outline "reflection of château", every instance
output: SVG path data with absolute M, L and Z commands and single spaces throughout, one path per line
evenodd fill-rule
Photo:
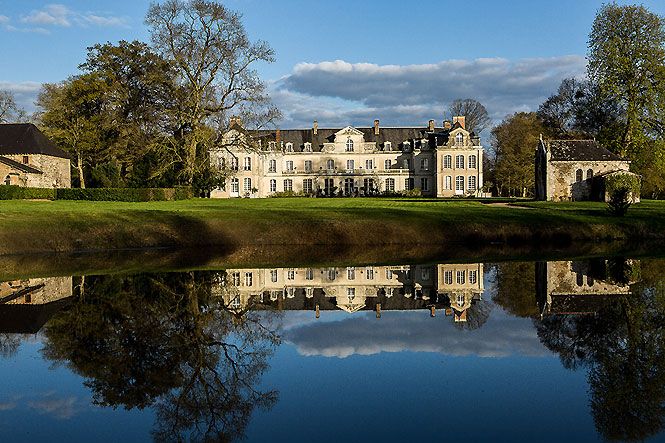
M 11 333 L 37 333 L 47 320 L 67 303 L 72 295 L 72 277 L 50 277 L 48 278 L 37 278 L 0 282 L 0 332 Z
M 219 286 L 229 308 L 238 311 L 249 309 L 306 310 L 328 310 L 339 309 L 351 313 L 363 310 L 377 310 L 377 317 L 382 310 L 430 309 L 433 315 L 436 309 L 445 309 L 447 314 L 454 315 L 455 321 L 467 321 L 466 312 L 476 300 L 481 300 L 483 289 L 483 264 L 441 264 L 435 265 L 344 267 L 313 268 L 234 269 L 228 270 L 224 281 Z
M 591 314 L 597 312 L 605 305 L 618 297 L 630 295 L 631 291 L 628 282 L 623 283 L 612 278 L 608 270 L 608 260 L 593 260 L 585 261 L 536 262 L 536 296 L 542 317 L 551 314 Z M 632 266 L 632 262 L 625 262 L 624 265 Z

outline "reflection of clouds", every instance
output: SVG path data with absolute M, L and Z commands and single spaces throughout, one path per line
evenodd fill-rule
M 50 415 L 58 419 L 69 419 L 76 415 L 79 409 L 77 405 L 77 397 L 71 396 L 64 398 L 58 398 L 52 392 L 43 396 L 41 399 L 27 402 L 29 407 L 38 411 L 42 414 Z
M 6 411 L 15 409 L 17 405 L 15 402 L 6 402 L 4 403 L 0 403 L 0 411 Z
M 342 358 L 353 355 L 370 355 L 382 352 L 434 352 L 452 356 L 506 357 L 510 355 L 541 356 L 550 355 L 548 351 L 542 346 L 530 319 L 523 319 L 509 316 L 499 310 L 495 310 L 496 315 L 492 315 L 487 323 L 477 330 L 459 330 L 449 317 L 445 317 L 441 314 L 431 319 L 426 311 L 385 313 L 381 319 L 374 319 L 374 312 L 351 316 L 337 322 L 319 323 L 311 323 L 285 331 L 284 338 L 295 345 L 301 355 L 336 357 Z

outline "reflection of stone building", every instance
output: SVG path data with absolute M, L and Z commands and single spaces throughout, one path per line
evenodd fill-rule
M 285 310 L 332 310 L 339 309 L 351 313 L 363 310 L 375 310 L 444 309 L 455 314 L 455 321 L 464 321 L 466 311 L 475 300 L 479 300 L 483 290 L 483 264 L 442 264 L 436 265 L 341 267 L 317 268 L 230 269 L 218 287 L 227 304 L 231 309 L 239 311 L 252 307 L 257 309 L 266 308 Z
M 591 314 L 596 312 L 608 303 L 619 297 L 631 294 L 631 290 L 628 282 L 617 282 L 609 273 L 607 260 L 591 260 L 589 261 L 578 261 L 540 262 L 536 263 L 536 297 L 542 316 L 553 314 Z M 632 261 L 626 264 L 631 265 Z
M 72 277 L 50 277 L 48 278 L 37 278 L 0 282 L 0 332 L 17 333 L 36 333 L 52 315 L 68 303 L 73 291 L 72 282 Z

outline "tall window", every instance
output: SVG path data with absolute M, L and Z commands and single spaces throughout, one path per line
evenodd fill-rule
M 305 296 L 308 298 L 312 298 L 313 296 L 313 288 L 306 288 L 306 291 Z
M 452 156 L 450 155 L 445 155 L 443 158 L 443 169 L 448 169 L 452 168 Z
M 11 177 L 12 176 L 8 175 L 5 177 L 4 184 L 8 186 L 11 185 Z
M 421 178 L 421 186 L 420 186 L 422 191 L 429 191 L 428 180 L 428 178 Z
M 346 142 L 346 152 L 353 152 L 354 150 L 354 143 L 352 139 L 350 138 L 348 138 Z
M 286 161 L 286 170 L 289 171 L 293 171 L 294 169 L 294 165 L 293 161 Z
M 23 165 L 24 164 L 28 164 L 29 162 L 29 156 L 25 155 L 22 158 Z
M 465 283 L 465 271 L 457 271 L 456 274 L 456 283 L 460 285 L 466 284 Z
M 349 171 L 353 171 L 355 167 L 354 162 L 354 160 L 347 160 L 347 170 Z
M 330 171 L 334 170 L 335 166 L 335 164 L 334 160 L 330 159 L 326 161 L 328 162 L 327 163 L 326 166 L 329 171 Z
M 421 279 L 424 280 L 429 280 L 430 278 L 430 272 L 429 268 L 423 267 L 425 268 L 421 268 Z
M 244 184 L 243 188 L 244 192 L 251 192 L 252 187 L 251 178 L 244 178 Z
M 412 178 L 406 178 L 405 181 L 405 190 L 412 190 L 414 187 L 414 179 Z
M 464 192 L 464 177 L 462 176 L 456 176 L 456 191 Z
M 239 179 L 237 178 L 232 178 L 231 181 L 231 192 L 234 193 L 238 193 L 239 191 Z
M 469 192 L 470 191 L 475 191 L 477 185 L 475 176 L 472 176 L 468 177 L 468 183 L 467 183 Z
M 386 191 L 393 192 L 395 191 L 395 180 L 392 178 L 387 178 L 385 183 Z
M 421 158 L 420 166 L 421 170 L 425 170 L 425 171 L 429 169 L 429 163 L 427 158 L 423 158 L 422 160 Z
M 465 302 L 465 299 L 464 294 L 457 294 L 456 301 L 457 305 L 460 307 L 464 306 Z
M 374 278 L 374 269 L 370 267 L 366 268 L 366 279 L 369 280 L 373 280 Z
M 347 269 L 347 279 L 350 280 L 354 280 L 355 278 L 355 267 L 350 267 L 348 268 Z
M 269 162 L 269 172 L 274 173 L 276 172 L 276 160 L 272 159 Z
M 371 170 L 374 169 L 374 164 L 373 160 L 369 159 L 367 161 L 366 159 L 366 164 L 365 166 L 367 170 Z
M 393 276 L 393 273 L 391 269 L 386 269 L 386 279 L 388 280 L 392 280 Z
M 387 140 L 384 144 L 384 150 L 387 151 L 391 151 L 392 149 L 392 143 L 388 141 Z
M 462 155 L 457 155 L 455 159 L 455 167 L 458 169 L 464 169 L 464 156 Z
M 312 172 L 312 162 L 311 160 L 307 160 L 304 162 L 304 166 L 305 172 Z
M 335 187 L 334 183 L 334 179 L 330 178 L 326 178 L 325 180 L 324 178 L 324 190 L 325 194 L 329 196 L 332 195 L 333 191 Z
M 583 173 L 582 169 L 578 169 L 576 172 L 576 180 L 577 182 L 581 182 L 583 179 Z
M 453 271 L 449 270 L 448 270 L 444 272 L 444 283 L 448 285 L 452 285 L 453 281 Z
M 592 169 L 588 169 L 586 173 L 586 179 L 589 180 L 593 178 L 593 171 Z
M 312 152 L 312 144 L 308 142 L 306 143 L 304 143 L 304 147 L 303 151 L 306 152 Z
M 477 272 L 479 272 L 475 270 L 471 270 L 470 272 L 469 270 L 469 283 L 472 284 L 476 284 L 477 282 Z
M 370 178 L 366 178 L 363 180 L 364 186 L 364 188 L 366 192 L 373 191 L 375 187 L 374 183 L 374 179 Z
M 276 282 L 278 281 L 278 270 L 276 269 L 274 269 L 270 271 L 271 277 L 271 282 L 275 283 Z
M 313 188 L 313 180 L 311 179 L 304 179 L 303 182 L 303 192 L 306 193 L 311 193 Z
M 293 187 L 293 183 L 291 179 L 285 179 L 284 182 L 284 190 L 285 192 L 292 191 Z
M 314 272 L 312 268 L 308 268 L 306 271 L 306 280 L 313 280 L 314 276 Z
M 252 272 L 245 272 L 244 277 L 244 282 L 245 286 L 252 286 L 253 282 L 253 276 Z
M 392 165 L 392 161 L 389 159 L 384 161 L 384 169 L 388 170 L 391 169 Z
M 251 157 L 246 157 L 244 158 L 244 162 L 243 169 L 246 171 L 251 171 Z
M 277 190 L 276 184 L 276 180 L 275 179 L 271 179 L 270 182 L 270 192 L 276 192 Z
M 294 280 L 295 278 L 295 270 L 291 269 L 290 269 L 288 270 L 287 271 L 287 280 Z
M 444 188 L 447 190 L 452 190 L 452 176 L 445 176 L 445 181 Z
M 350 195 L 354 193 L 355 189 L 355 183 L 353 178 L 347 178 L 345 179 L 344 180 L 344 192 L 346 195 Z
M 463 134 L 460 131 L 455 137 L 455 145 L 458 147 L 463 146 L 464 138 Z
M 293 152 L 293 144 L 289 142 L 287 143 L 286 144 L 286 152 Z
M 334 281 L 336 278 L 336 269 L 334 268 L 329 268 L 327 272 L 327 277 L 329 281 Z
M 235 171 L 239 170 L 238 169 L 238 158 L 236 157 L 232 157 L 231 160 L 231 169 Z
M 468 168 L 471 169 L 476 169 L 477 167 L 477 159 L 476 155 L 470 155 L 469 157 L 468 164 Z
M 355 296 L 355 288 L 347 288 L 347 294 L 349 301 L 352 301 Z
M 238 272 L 234 272 L 231 276 L 231 282 L 233 286 L 240 286 L 240 273 Z

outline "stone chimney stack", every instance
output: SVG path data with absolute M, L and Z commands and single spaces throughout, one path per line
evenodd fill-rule
M 280 129 L 276 129 L 275 138 L 276 136 L 276 143 L 279 145 L 281 142 L 281 133 Z
M 229 127 L 233 128 L 231 127 L 237 126 L 242 127 L 242 121 L 240 117 L 238 116 L 231 116 L 230 119 L 229 123 Z
M 459 123 L 462 128 L 465 129 L 465 116 L 454 116 L 453 119 L 453 124 L 455 123 Z
M 379 125 L 379 121 L 380 120 L 376 119 L 374 121 L 374 135 L 376 135 L 378 136 L 380 132 Z
M 452 126 L 450 121 L 448 120 L 444 120 L 443 123 L 443 128 L 446 130 L 450 130 Z
M 428 131 L 433 132 L 435 129 L 435 121 L 432 119 L 430 119 L 428 123 Z
M 313 135 L 317 135 L 318 133 L 318 121 L 316 120 L 314 120 L 313 125 Z

